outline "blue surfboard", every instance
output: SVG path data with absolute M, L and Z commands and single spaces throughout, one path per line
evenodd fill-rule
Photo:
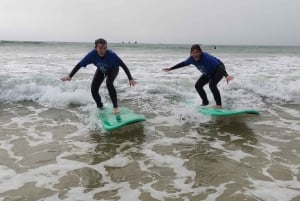
M 115 130 L 127 125 L 137 122 L 144 121 L 146 120 L 144 116 L 139 114 L 137 114 L 130 110 L 124 107 L 119 107 L 119 113 L 115 114 L 113 113 L 113 109 L 111 108 L 105 108 L 100 110 L 98 115 L 98 119 L 101 120 L 103 129 L 107 131 L 110 131 Z
M 259 115 L 259 112 L 256 110 L 251 109 L 239 110 L 220 109 L 219 109 L 204 107 L 198 107 L 197 109 L 199 113 L 201 113 L 205 115 L 216 116 L 228 116 L 244 114 L 254 114 Z

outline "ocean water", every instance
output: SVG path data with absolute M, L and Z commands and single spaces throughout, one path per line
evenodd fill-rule
M 145 116 L 147 121 L 133 124 L 113 132 L 104 132 L 97 117 L 97 110 L 90 93 L 90 85 L 95 69 L 92 65 L 80 70 L 70 82 L 61 82 L 60 78 L 68 74 L 76 63 L 93 47 L 92 43 L 2 42 L 0 49 L 0 200 L 5 201 L 29 200 L 36 201 L 68 200 L 72 201 L 91 200 L 147 200 L 185 201 L 189 200 L 218 201 L 296 201 L 300 199 L 300 47 L 232 46 L 203 46 L 203 50 L 215 55 L 225 63 L 227 71 L 236 78 L 228 85 L 224 79 L 219 83 L 224 108 L 239 109 L 257 109 L 261 115 L 242 115 L 230 117 L 213 117 L 200 115 L 195 108 L 202 102 L 193 87 L 200 74 L 195 67 L 191 66 L 166 73 L 161 70 L 180 62 L 188 56 L 190 45 L 138 44 L 109 44 L 109 48 L 117 52 L 128 66 L 138 85 L 130 88 L 125 73 L 121 70 L 115 83 L 118 93 L 119 104 Z M 104 83 L 99 90 L 106 106 L 112 106 Z M 205 87 L 212 107 L 214 103 L 210 90 Z

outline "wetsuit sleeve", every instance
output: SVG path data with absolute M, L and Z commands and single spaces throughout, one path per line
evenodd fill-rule
M 182 67 L 186 66 L 185 62 L 181 62 L 175 65 L 176 66 L 171 67 L 171 70 L 177 69 Z
M 187 66 L 191 64 L 192 64 L 192 57 L 191 56 L 189 57 L 184 61 L 179 63 L 172 67 L 171 66 L 171 70 L 177 69 L 183 67 Z
M 77 72 L 81 67 L 85 67 L 90 64 L 92 63 L 94 56 L 96 52 L 97 51 L 93 50 L 87 54 L 73 69 L 69 75 L 69 77 L 71 77 L 72 78 Z
M 223 76 L 227 77 L 228 75 L 227 70 L 226 72 L 225 66 L 222 62 L 219 66 L 219 68 L 221 71 L 223 75 Z
M 125 63 L 120 59 L 120 65 L 123 69 L 127 76 L 129 80 L 133 80 L 133 79 L 129 70 Z
M 82 66 L 79 64 L 77 64 L 70 73 L 69 76 L 71 79 L 73 77 Z

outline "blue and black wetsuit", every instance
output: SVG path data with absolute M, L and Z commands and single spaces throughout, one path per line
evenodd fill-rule
M 205 90 L 203 88 L 208 82 L 209 84 L 210 89 L 212 92 L 217 105 L 222 105 L 220 93 L 217 87 L 218 82 L 223 78 L 223 76 L 227 77 L 228 73 L 226 72 L 224 64 L 217 58 L 205 52 L 201 52 L 200 58 L 197 62 L 192 56 L 189 57 L 184 61 L 175 65 L 170 69 L 177 69 L 191 64 L 197 67 L 198 70 L 204 74 L 198 79 L 198 80 L 195 85 L 195 87 L 200 96 L 202 100 L 202 105 L 208 105 L 209 103 Z
M 118 55 L 111 50 L 107 50 L 104 56 L 100 57 L 96 50 L 92 50 L 75 66 L 69 75 L 72 78 L 81 67 L 85 67 L 90 64 L 94 64 L 97 68 L 91 86 L 91 92 L 94 99 L 96 103 L 98 108 L 104 107 L 99 94 L 99 89 L 105 77 L 107 77 L 106 82 L 107 88 L 114 108 L 118 107 L 116 90 L 113 83 L 118 74 L 119 70 L 119 66 L 121 66 L 125 72 L 129 80 L 133 80 L 133 79 L 128 68 L 122 60 L 118 56 Z

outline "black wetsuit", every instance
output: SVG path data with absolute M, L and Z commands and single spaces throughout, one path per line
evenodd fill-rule
M 228 74 L 226 72 L 224 65 L 220 64 L 215 72 L 211 77 L 209 77 L 204 74 L 199 78 L 195 85 L 195 87 L 197 91 L 202 99 L 202 104 L 204 105 L 208 105 L 209 103 L 205 90 L 202 88 L 208 83 L 209 83 L 209 87 L 214 97 L 216 104 L 221 106 L 222 105 L 221 96 L 219 91 L 217 87 L 217 85 L 219 82 L 223 77 L 224 76 L 228 76 Z
M 104 57 L 100 57 L 94 49 L 80 61 L 73 69 L 69 75 L 72 78 L 80 68 L 92 63 L 97 66 L 91 86 L 91 90 L 92 96 L 96 103 L 98 108 L 104 107 L 99 94 L 99 89 L 106 76 L 106 85 L 114 108 L 118 107 L 117 97 L 117 93 L 113 83 L 118 74 L 119 70 L 119 66 L 121 66 L 125 72 L 129 80 L 133 80 L 133 79 L 128 68 L 125 64 L 115 53 L 110 50 L 107 51 Z
M 219 91 L 217 87 L 218 82 L 223 78 L 223 76 L 227 77 L 228 73 L 226 72 L 224 64 L 218 59 L 212 56 L 207 53 L 202 52 L 201 56 L 199 61 L 195 61 L 191 56 L 184 61 L 180 63 L 179 63 L 171 68 L 172 70 L 175 69 L 179 68 L 192 64 L 196 66 L 203 74 L 202 75 L 198 80 L 195 85 L 195 87 L 200 96 L 202 100 L 202 105 L 208 105 L 209 103 L 205 90 L 202 88 L 208 83 L 209 83 L 209 87 L 214 97 L 215 101 L 217 105 L 222 105 L 221 96 Z

